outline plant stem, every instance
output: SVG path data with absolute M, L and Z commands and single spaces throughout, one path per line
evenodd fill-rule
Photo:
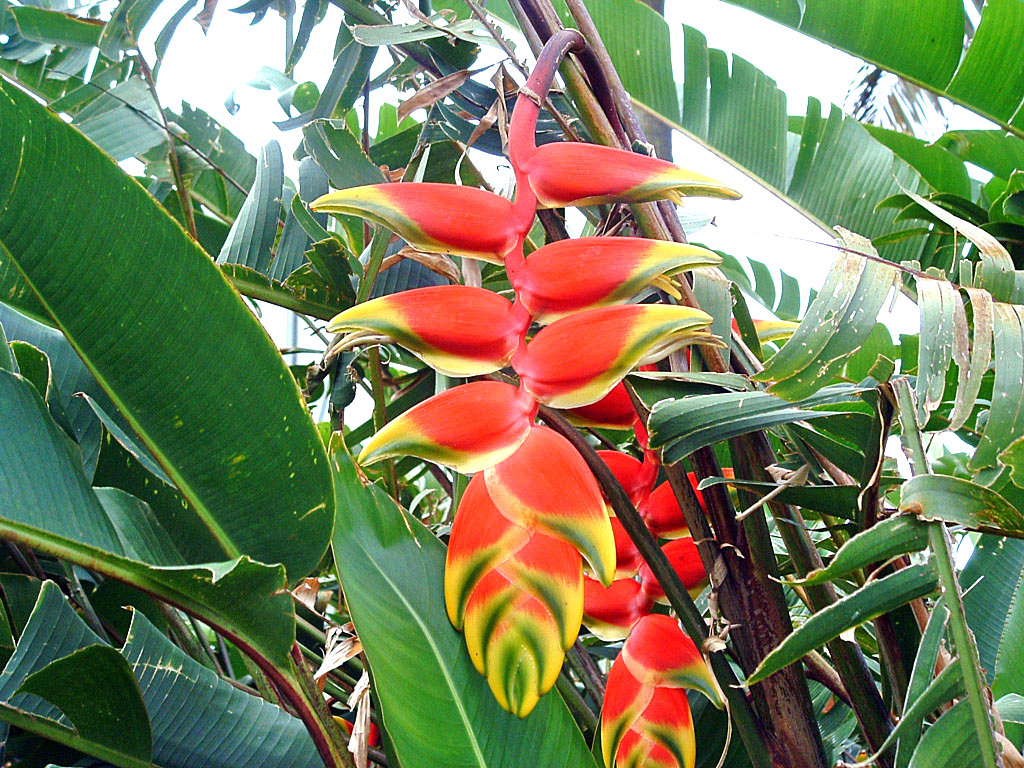
M 573 670 L 580 679 L 588 693 L 599 706 L 603 700 L 605 688 L 605 681 L 600 671 L 588 652 L 577 639 L 572 647 L 567 653 L 567 659 Z
M 999 764 L 991 721 L 988 714 L 988 697 L 985 692 L 976 643 L 967 621 L 959 582 L 955 573 L 947 531 L 944 522 L 937 521 L 929 523 L 929 544 L 934 556 L 940 587 L 950 613 L 949 623 L 959 663 L 962 669 L 965 688 L 985 768 L 995 768 Z M 910 460 L 914 475 L 930 474 L 930 467 L 916 418 L 917 408 L 906 376 L 892 381 L 891 387 L 898 404 L 904 443 L 910 450 Z
M 171 129 L 159 100 L 155 81 L 151 70 L 140 52 L 136 57 L 140 70 L 150 92 L 161 119 L 162 125 L 167 137 L 168 145 L 168 160 L 174 180 L 175 189 L 181 206 L 186 228 L 193 241 L 199 242 L 190 195 L 183 176 L 175 149 L 175 136 Z
M 883 700 L 861 650 L 857 644 L 837 638 L 827 645 L 835 666 L 835 671 L 843 683 L 849 703 L 872 752 L 877 752 L 893 727 Z M 786 504 L 773 500 L 767 503 L 776 521 L 776 525 L 798 576 L 802 577 L 824 566 L 817 548 L 807 532 L 805 523 L 798 510 Z M 763 433 L 756 433 L 747 444 L 755 451 L 737 466 L 753 469 L 771 465 L 775 458 Z M 819 611 L 836 602 L 837 596 L 831 584 L 805 586 L 804 590 L 814 611 Z M 752 472 L 750 479 L 767 479 L 767 472 Z M 891 758 L 883 756 L 879 760 L 879 765 L 884 767 L 892 764 Z
M 556 680 L 556 687 L 568 707 L 572 713 L 579 727 L 585 732 L 596 733 L 598 723 L 597 716 L 587 705 L 563 668 Z
M 379 432 L 387 422 L 386 403 L 381 368 L 381 360 L 379 348 L 375 346 L 368 351 L 368 365 L 372 396 L 374 401 L 373 418 L 375 432 Z M 399 499 L 397 477 L 394 461 L 389 459 L 382 463 L 389 493 L 396 501 Z

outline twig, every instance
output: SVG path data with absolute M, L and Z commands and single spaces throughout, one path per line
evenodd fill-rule
M 168 158 L 187 231 L 195 242 L 199 241 L 190 195 L 185 183 L 176 152 L 174 141 L 175 137 L 171 130 L 164 111 L 161 105 L 152 72 L 140 51 L 136 57 L 141 72 L 153 99 L 161 120 L 162 126 L 168 138 Z

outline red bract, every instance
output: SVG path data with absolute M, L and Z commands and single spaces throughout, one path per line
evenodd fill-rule
M 671 768 L 692 768 L 695 756 L 694 733 L 685 689 L 701 690 L 716 706 L 722 707 L 721 693 L 707 665 L 696 647 L 673 618 L 653 613 L 637 621 L 609 673 L 601 719 L 601 744 L 606 768 L 617 766 L 664 766 Z
M 605 396 L 635 366 L 663 358 L 676 349 L 704 338 L 702 332 L 711 325 L 711 317 L 702 311 L 687 307 L 668 305 L 627 305 L 589 310 L 560 319 L 544 328 L 513 357 L 513 364 L 525 388 L 539 401 L 557 408 L 570 408 L 591 404 Z
M 597 428 L 618 429 L 629 429 L 637 419 L 636 411 L 624 384 L 620 382 L 609 393 L 599 400 L 591 404 L 571 409 L 566 412 L 567 417 L 577 425 Z
M 583 459 L 567 440 L 549 429 L 535 426 L 521 447 L 508 459 L 486 470 L 484 474 L 488 493 L 496 505 L 506 517 L 521 525 L 567 541 L 578 549 L 600 581 L 610 585 L 615 573 L 615 544 L 604 501 L 596 481 Z
M 650 494 L 645 505 L 639 510 L 645 522 L 656 537 L 673 539 L 688 535 L 689 531 L 687 524 L 672 488 L 668 483 L 663 483 L 654 489 Z M 703 505 L 703 500 L 697 491 L 699 501 Z M 691 483 L 694 482 L 691 472 Z
M 597 636 L 606 641 L 618 640 L 627 637 L 634 624 L 650 612 L 652 605 L 651 599 L 643 592 L 639 583 L 631 578 L 619 579 L 606 588 L 594 579 L 584 578 L 583 623 Z
M 589 237 L 551 243 L 531 253 L 517 277 L 518 298 L 538 322 L 548 322 L 584 309 L 624 303 L 645 288 L 653 286 L 675 291 L 667 277 L 697 267 L 718 265 L 722 260 L 717 254 L 701 247 L 679 243 L 627 237 Z M 580 274 L 591 276 L 586 281 L 579 281 Z
M 368 463 L 399 455 L 411 455 L 448 465 L 463 473 L 476 472 L 503 460 L 514 453 L 528 436 L 537 408 L 536 404 L 513 386 L 498 382 L 474 382 L 439 394 L 419 404 L 389 423 L 368 441 L 359 455 L 359 462 Z
M 620 149 L 576 143 L 553 143 L 539 147 L 523 169 L 534 193 L 542 206 L 551 208 L 619 202 L 643 202 L 667 198 L 680 203 L 684 196 L 714 197 L 736 199 L 740 194 L 711 178 L 681 168 L 663 160 Z
M 332 319 L 326 330 L 336 333 L 351 331 L 334 346 L 339 350 L 365 343 L 393 341 L 411 351 L 437 370 L 452 376 L 466 376 L 491 373 L 507 366 L 526 324 L 514 317 L 511 303 L 493 292 L 459 285 L 448 285 L 422 288 L 386 296 L 353 306 Z
M 476 668 L 486 676 L 497 701 L 514 714 L 525 716 L 557 677 L 565 650 L 573 644 L 580 627 L 583 603 L 582 565 L 579 554 L 568 543 L 517 523 L 504 515 L 489 496 L 483 475 L 473 477 L 462 497 L 451 534 L 446 567 L 445 596 L 449 618 L 457 628 L 464 629 L 470 654 Z M 516 670 L 514 675 L 504 674 L 509 669 Z
M 688 536 L 671 541 L 661 548 L 683 585 L 694 599 L 707 585 L 707 575 L 693 539 Z M 644 593 L 656 602 L 668 604 L 663 589 L 648 565 L 644 564 L 639 567 L 639 575 Z
M 715 253 L 694 246 L 633 238 L 588 238 L 545 245 L 525 260 L 522 247 L 538 206 L 580 205 L 606 201 L 636 202 L 694 194 L 734 198 L 738 194 L 710 179 L 644 155 L 585 144 L 534 145 L 538 105 L 550 87 L 563 49 L 546 48 L 516 104 L 509 130 L 509 152 L 518 185 L 514 202 L 479 189 L 437 184 L 380 184 L 337 191 L 315 201 L 313 210 L 359 216 L 385 224 L 418 249 L 503 263 L 514 293 L 513 302 L 479 288 L 451 286 L 410 291 L 363 303 L 336 316 L 328 329 L 343 333 L 334 350 L 383 341 L 401 344 L 440 372 L 455 376 L 483 375 L 512 366 L 520 386 L 484 380 L 457 386 L 420 403 L 382 428 L 361 450 L 363 463 L 408 454 L 477 475 L 467 485 L 455 515 L 446 566 L 445 601 L 450 621 L 464 633 L 470 656 L 502 707 L 523 718 L 556 680 L 565 653 L 579 632 L 586 594 L 588 625 L 604 637 L 629 637 L 625 647 L 650 642 L 636 634 L 650 619 L 655 586 L 650 579 L 634 580 L 642 559 L 618 519 L 610 519 L 607 502 L 587 464 L 563 436 L 534 424 L 539 404 L 572 409 L 571 418 L 595 425 L 633 429 L 644 450 L 644 462 L 616 452 L 601 454 L 643 516 L 661 535 L 680 535 L 684 528 L 653 492 L 658 467 L 622 379 L 631 370 L 691 343 L 713 343 L 710 315 L 685 306 L 625 303 L 650 286 L 680 298 L 671 277 L 683 270 L 720 263 Z M 685 696 L 680 700 L 672 682 L 654 683 L 637 670 L 616 671 L 632 657 L 624 652 L 613 668 L 613 679 L 632 677 L 633 685 L 610 683 L 606 712 L 628 712 L 604 755 L 625 765 L 670 765 L 666 753 L 692 760 L 692 736 Z M 665 633 L 654 641 L 676 646 L 678 637 Z M 532 323 L 549 323 L 526 341 Z M 597 580 L 583 580 L 584 561 Z
M 383 224 L 420 250 L 465 256 L 501 264 L 506 254 L 516 246 L 519 235 L 512 217 L 512 204 L 506 199 L 481 189 L 446 184 L 417 183 L 413 184 L 381 184 L 355 187 L 327 194 L 314 201 L 310 207 L 315 211 L 359 216 Z

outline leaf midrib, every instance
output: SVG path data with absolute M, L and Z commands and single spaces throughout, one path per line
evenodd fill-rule
M 438 662 L 438 666 L 441 670 L 461 720 L 464 724 L 466 732 L 478 765 L 483 768 L 488 766 L 475 733 L 472 728 L 472 720 L 468 715 L 458 695 L 458 691 L 428 628 L 421 616 L 392 580 L 384 569 L 380 567 L 367 548 L 361 543 L 356 543 L 359 549 L 392 590 L 413 617 Z

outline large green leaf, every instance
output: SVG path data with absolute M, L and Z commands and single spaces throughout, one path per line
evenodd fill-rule
M 925 520 L 953 522 L 974 530 L 1019 538 L 1024 538 L 1024 515 L 994 490 L 961 478 L 942 475 L 919 475 L 905 482 L 901 488 L 900 501 L 900 510 L 917 516 Z
M 904 715 L 901 722 L 909 720 L 908 712 L 914 705 L 932 686 L 939 650 L 943 640 L 949 615 L 949 611 L 944 602 L 944 598 L 940 598 L 933 607 L 916 652 L 904 702 Z M 900 738 L 896 755 L 896 768 L 906 768 L 920 738 L 921 727 L 924 721 L 923 716 L 914 728 L 909 721 L 903 728 L 904 732 Z
M 822 289 L 818 293 L 796 331 L 777 353 L 768 360 L 763 371 L 755 377 L 761 381 L 774 381 L 768 391 L 787 400 L 806 398 L 836 377 L 846 362 L 866 340 L 877 322 L 877 317 L 898 275 L 895 266 L 843 251 L 835 262 Z M 839 235 L 845 246 L 852 249 L 863 249 L 869 255 L 875 255 L 873 247 L 867 239 L 842 230 Z
M 955 765 L 959 768 L 973 768 L 984 765 L 975 730 L 969 701 L 965 698 L 944 713 L 928 729 L 920 741 L 910 760 L 909 768 L 931 768 L 942 765 L 949 766 Z
M 848 385 L 834 385 L 823 389 L 814 395 L 794 403 L 763 391 L 699 395 L 663 400 L 654 404 L 649 416 L 650 448 L 662 450 L 662 460 L 666 463 L 674 463 L 684 458 L 697 449 L 744 434 L 778 425 L 828 416 L 831 412 L 826 410 L 811 410 L 816 407 L 854 399 L 860 390 Z
M 293 581 L 316 567 L 328 542 L 333 517 L 330 473 L 324 452 L 293 378 L 267 335 L 213 263 L 145 191 L 81 134 L 16 89 L 0 90 L 0 245 L 137 434 L 182 492 L 228 557 L 246 554 L 268 563 L 284 563 Z
M 45 353 L 49 361 L 53 383 L 58 400 L 77 441 L 81 447 L 87 474 L 91 475 L 98 459 L 102 429 L 100 421 L 86 400 L 75 395 L 84 393 L 112 408 L 107 396 L 60 332 L 52 327 L 36 321 L 6 305 L 0 303 L 0 321 L 9 340 L 27 342 Z
M 259 564 L 244 556 L 230 562 L 187 566 L 147 508 L 131 507 L 141 503 L 121 491 L 103 490 L 103 502 L 89 486 L 63 432 L 55 425 L 35 388 L 16 374 L 0 370 L 0 496 L 5 500 L 0 519 L 0 536 L 67 560 L 148 592 L 201 617 L 268 659 L 285 664 L 294 639 L 294 618 L 282 567 Z
M 338 516 L 333 542 L 334 555 L 349 610 L 373 672 L 382 718 L 403 768 L 531 768 L 536 765 L 594 768 L 595 762 L 573 720 L 556 691 L 549 692 L 526 719 L 520 720 L 499 707 L 484 678 L 475 671 L 461 635 L 451 626 L 444 607 L 443 584 L 445 549 L 438 539 L 376 487 L 364 485 L 340 445 L 330 455 L 334 466 Z
M 1018 0 L 986 0 L 979 24 L 967 52 L 963 51 L 965 11 L 962 0 L 819 0 L 769 2 L 765 0 L 727 0 L 789 26 L 960 103 L 1006 128 L 1024 136 L 1024 62 L 1017 53 L 1024 30 L 1024 5 Z
M 920 551 L 928 545 L 927 524 L 910 515 L 897 515 L 886 519 L 848 539 L 832 558 L 827 567 L 813 571 L 798 582 L 802 585 L 816 584 L 840 578 L 856 570 L 867 567 L 874 563 L 885 562 L 898 555 Z
M 1024 666 L 1021 659 L 1020 649 L 1024 640 L 1024 605 L 1021 600 L 1024 589 L 1024 542 L 995 536 L 981 536 L 961 576 L 961 582 L 965 590 L 964 605 L 969 624 L 977 640 L 981 664 L 996 696 L 1024 690 Z
M 157 631 L 141 613 L 135 612 L 121 652 L 100 640 L 71 609 L 53 582 L 45 582 L 16 650 L 0 676 L 0 719 L 120 766 L 156 766 L 160 768 L 232 768 L 243 765 L 284 765 L 311 768 L 322 765 L 310 738 L 298 720 L 252 694 L 241 691 L 189 657 Z

